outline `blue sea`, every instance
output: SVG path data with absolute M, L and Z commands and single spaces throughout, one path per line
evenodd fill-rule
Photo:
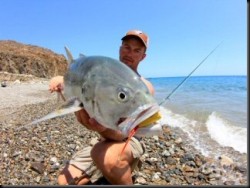
M 171 96 L 170 99 L 166 100 L 161 106 L 162 121 L 168 126 L 181 128 L 189 137 L 185 141 L 190 143 L 204 155 L 217 157 L 221 155 L 229 155 L 233 153 L 240 154 L 247 154 L 247 128 L 248 123 L 247 114 L 247 76 L 196 76 L 188 78 Z M 183 81 L 185 77 L 163 77 L 159 78 L 147 78 L 155 86 L 155 96 L 158 102 L 161 102 L 165 98 Z

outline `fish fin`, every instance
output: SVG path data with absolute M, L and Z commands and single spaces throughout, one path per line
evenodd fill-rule
M 42 121 L 43 121 L 57 117 L 61 116 L 78 111 L 82 109 L 83 109 L 83 105 L 81 101 L 76 97 L 75 97 L 68 100 L 59 107 L 54 111 L 48 114 L 43 117 L 32 122 L 19 128 L 19 129 L 24 127 L 28 127 L 28 126 L 36 124 Z
M 73 58 L 72 54 L 68 48 L 67 46 L 64 47 L 67 55 L 68 60 L 67 58 L 67 60 L 69 65 L 73 62 Z

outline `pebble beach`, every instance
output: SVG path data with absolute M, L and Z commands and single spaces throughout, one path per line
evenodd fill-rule
M 51 94 L 48 90 L 48 80 L 34 80 L 25 82 L 15 81 L 7 83 L 7 87 L 0 87 L 0 146 L 1 150 L 0 155 L 0 185 L 57 185 L 57 177 L 64 166 L 74 153 L 82 148 L 92 144 L 100 137 L 94 132 L 87 129 L 77 122 L 74 114 L 71 114 L 42 122 L 36 125 L 24 128 L 19 128 L 47 114 L 56 108 L 62 100 L 58 101 L 56 94 Z M 177 185 L 248 185 L 248 181 L 247 177 L 248 171 L 246 163 L 235 161 L 228 156 L 222 155 L 216 159 L 203 156 L 198 150 L 184 142 L 187 137 L 186 133 L 179 128 L 174 128 L 164 124 L 162 135 L 143 139 L 146 146 L 146 151 L 142 158 L 142 164 L 140 170 L 133 172 L 134 185 L 167 185 L 165 186 Z M 247 161 L 247 155 L 238 153 L 239 158 L 244 159 L 238 161 Z

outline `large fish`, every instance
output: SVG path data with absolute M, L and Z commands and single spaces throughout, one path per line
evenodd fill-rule
M 44 120 L 60 116 L 77 111 L 83 108 L 87 111 L 90 117 L 94 118 L 101 124 L 109 128 L 116 130 L 121 130 L 124 135 L 131 136 L 131 133 L 142 136 L 149 136 L 161 133 L 161 125 L 155 122 L 160 119 L 159 110 L 159 106 L 153 96 L 149 92 L 146 86 L 139 76 L 126 65 L 119 61 L 108 57 L 100 56 L 88 56 L 80 55 L 78 59 L 73 59 L 73 58 L 69 50 L 65 47 L 68 58 L 69 67 L 64 77 L 64 94 L 68 100 L 59 108 L 46 116 L 31 123 L 34 124 Z

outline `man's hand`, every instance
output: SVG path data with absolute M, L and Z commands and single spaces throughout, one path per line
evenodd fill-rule
M 64 83 L 63 76 L 57 76 L 55 77 L 54 77 L 50 80 L 49 89 L 51 93 L 55 91 L 57 92 L 61 92 L 64 88 Z
M 100 133 L 106 130 L 107 128 L 98 123 L 94 118 L 90 118 L 87 112 L 83 109 L 82 110 L 75 112 L 75 114 L 77 118 L 77 120 L 87 128 L 87 129 L 95 131 L 99 133 Z
M 118 141 L 122 141 L 126 136 L 123 135 L 121 131 L 111 129 L 104 126 L 98 123 L 94 118 L 90 118 L 87 112 L 83 109 L 82 110 L 75 112 L 76 117 L 77 115 L 77 120 L 87 128 L 87 129 L 95 131 L 99 133 L 102 137 L 106 139 Z

